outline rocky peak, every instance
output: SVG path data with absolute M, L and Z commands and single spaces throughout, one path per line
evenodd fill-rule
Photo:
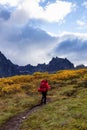
M 51 58 L 53 59 L 49 62 L 48 67 L 48 71 L 55 71 L 67 69 L 73 69 L 74 67 L 74 66 L 66 57 L 65 59 L 56 57 L 57 58 Z

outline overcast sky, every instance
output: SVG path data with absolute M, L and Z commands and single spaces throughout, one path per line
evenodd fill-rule
M 54 57 L 66 58 L 76 65 L 83 64 L 87 65 L 87 0 L 0 0 L 0 51 L 9 59 L 14 63 L 20 65 L 28 65 L 26 64 L 36 65 L 39 63 L 47 63 Z

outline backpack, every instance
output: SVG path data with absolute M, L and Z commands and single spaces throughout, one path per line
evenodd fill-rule
M 46 92 L 49 88 L 50 90 L 50 87 L 47 82 L 48 81 L 42 80 L 41 83 L 40 88 L 39 86 L 38 92 Z

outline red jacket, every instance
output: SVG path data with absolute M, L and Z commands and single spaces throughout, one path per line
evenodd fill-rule
M 41 83 L 40 88 L 39 86 L 38 92 L 45 92 L 49 90 L 50 88 L 50 87 L 47 82 L 46 80 L 42 80 Z

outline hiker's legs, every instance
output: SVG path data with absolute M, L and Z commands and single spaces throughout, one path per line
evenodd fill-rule
M 47 90 L 46 92 L 42 92 L 42 96 L 41 103 L 47 104 L 46 103 L 46 102 Z
M 44 96 L 43 91 L 42 94 L 41 104 L 43 104 Z
M 44 94 L 44 104 L 46 104 L 47 94 L 47 90 Z

